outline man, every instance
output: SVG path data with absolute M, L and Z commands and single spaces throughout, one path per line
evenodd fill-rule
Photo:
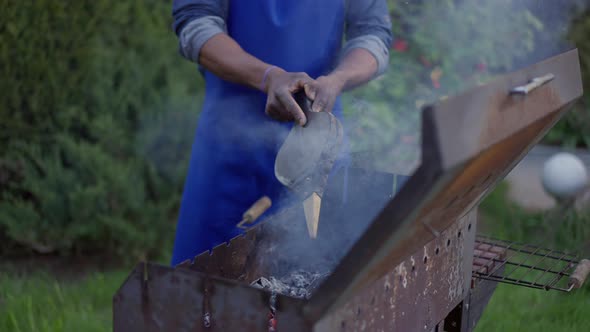
M 206 81 L 206 93 L 194 143 L 181 206 L 172 261 L 175 265 L 241 233 L 236 226 L 245 210 L 259 198 L 266 194 L 274 202 L 278 201 L 284 188 L 274 177 L 274 159 L 293 122 L 303 126 L 306 122 L 305 115 L 292 97 L 294 93 L 303 90 L 312 102 L 312 110 L 317 112 L 326 111 L 341 117 L 341 107 L 338 97 L 341 92 L 364 83 L 384 72 L 388 62 L 388 50 L 392 40 L 386 0 L 174 0 L 173 5 L 174 28 L 179 40 L 181 55 L 200 65 Z M 342 48 L 342 37 L 346 35 L 346 42 Z

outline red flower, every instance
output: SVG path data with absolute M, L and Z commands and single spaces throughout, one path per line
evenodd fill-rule
M 420 60 L 422 64 L 426 67 L 430 67 L 431 66 L 431 62 L 424 56 L 420 56 Z
M 437 67 L 431 72 L 430 76 L 432 83 L 435 89 L 436 89 L 440 88 L 441 84 L 440 85 L 440 80 L 443 74 L 441 68 Z
M 487 69 L 487 65 L 485 63 L 481 62 L 476 64 L 475 69 L 480 72 L 485 72 Z
M 403 52 L 407 51 L 408 47 L 408 42 L 402 39 L 396 39 L 391 47 L 395 50 L 399 52 Z

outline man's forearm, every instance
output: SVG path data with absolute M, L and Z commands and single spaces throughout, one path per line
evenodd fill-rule
M 342 82 L 343 86 L 343 90 L 348 90 L 363 84 L 367 82 L 373 78 L 378 68 L 378 65 L 376 60 L 372 54 L 366 50 L 361 48 L 356 48 L 347 53 L 341 61 L 336 69 L 330 74 L 328 76 L 332 77 Z
M 306 125 L 306 116 L 293 98 L 293 93 L 302 89 L 313 81 L 306 73 L 293 73 L 287 72 L 281 68 L 272 66 L 256 58 L 245 51 L 227 34 L 219 33 L 205 42 L 200 51 L 198 62 L 205 68 L 224 80 L 254 88 L 266 93 L 268 97 L 265 108 L 265 113 L 275 120 L 284 121 L 295 121 L 301 125 Z
M 358 86 L 374 78 L 378 70 L 378 64 L 376 58 L 367 50 L 360 48 L 354 48 L 347 52 L 341 60 L 337 68 L 328 75 L 319 77 L 305 86 L 307 96 L 313 101 L 312 106 L 312 111 L 317 112 L 326 111 L 331 112 L 337 97 L 341 92 Z
M 224 80 L 248 86 L 260 90 L 264 90 L 261 85 L 265 71 L 271 66 L 246 52 L 238 45 L 236 41 L 226 34 L 217 34 L 206 42 L 201 49 L 199 55 L 199 64 Z M 272 70 L 281 70 L 277 68 Z

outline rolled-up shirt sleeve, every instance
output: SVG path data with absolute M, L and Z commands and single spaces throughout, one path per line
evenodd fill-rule
M 198 63 L 199 56 L 201 48 L 209 39 L 218 34 L 227 32 L 225 20 L 226 21 L 228 6 L 228 0 L 174 0 L 172 14 L 174 19 L 173 28 L 179 40 L 179 51 L 182 56 L 191 61 Z
M 393 39 L 391 28 L 391 22 L 388 8 L 386 0 L 348 0 L 345 29 L 346 42 L 343 49 L 342 57 L 355 48 L 363 48 L 372 54 L 377 62 L 378 68 L 375 76 L 381 75 L 386 71 L 389 61 L 389 49 Z

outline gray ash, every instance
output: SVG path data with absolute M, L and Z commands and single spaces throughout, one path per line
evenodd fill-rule
M 272 276 L 267 278 L 265 277 L 261 277 L 253 282 L 251 285 L 255 287 L 268 290 L 279 294 L 302 299 L 307 299 L 311 297 L 312 293 L 327 276 L 330 273 L 309 272 L 300 270 L 289 274 L 283 277 L 279 278 Z

